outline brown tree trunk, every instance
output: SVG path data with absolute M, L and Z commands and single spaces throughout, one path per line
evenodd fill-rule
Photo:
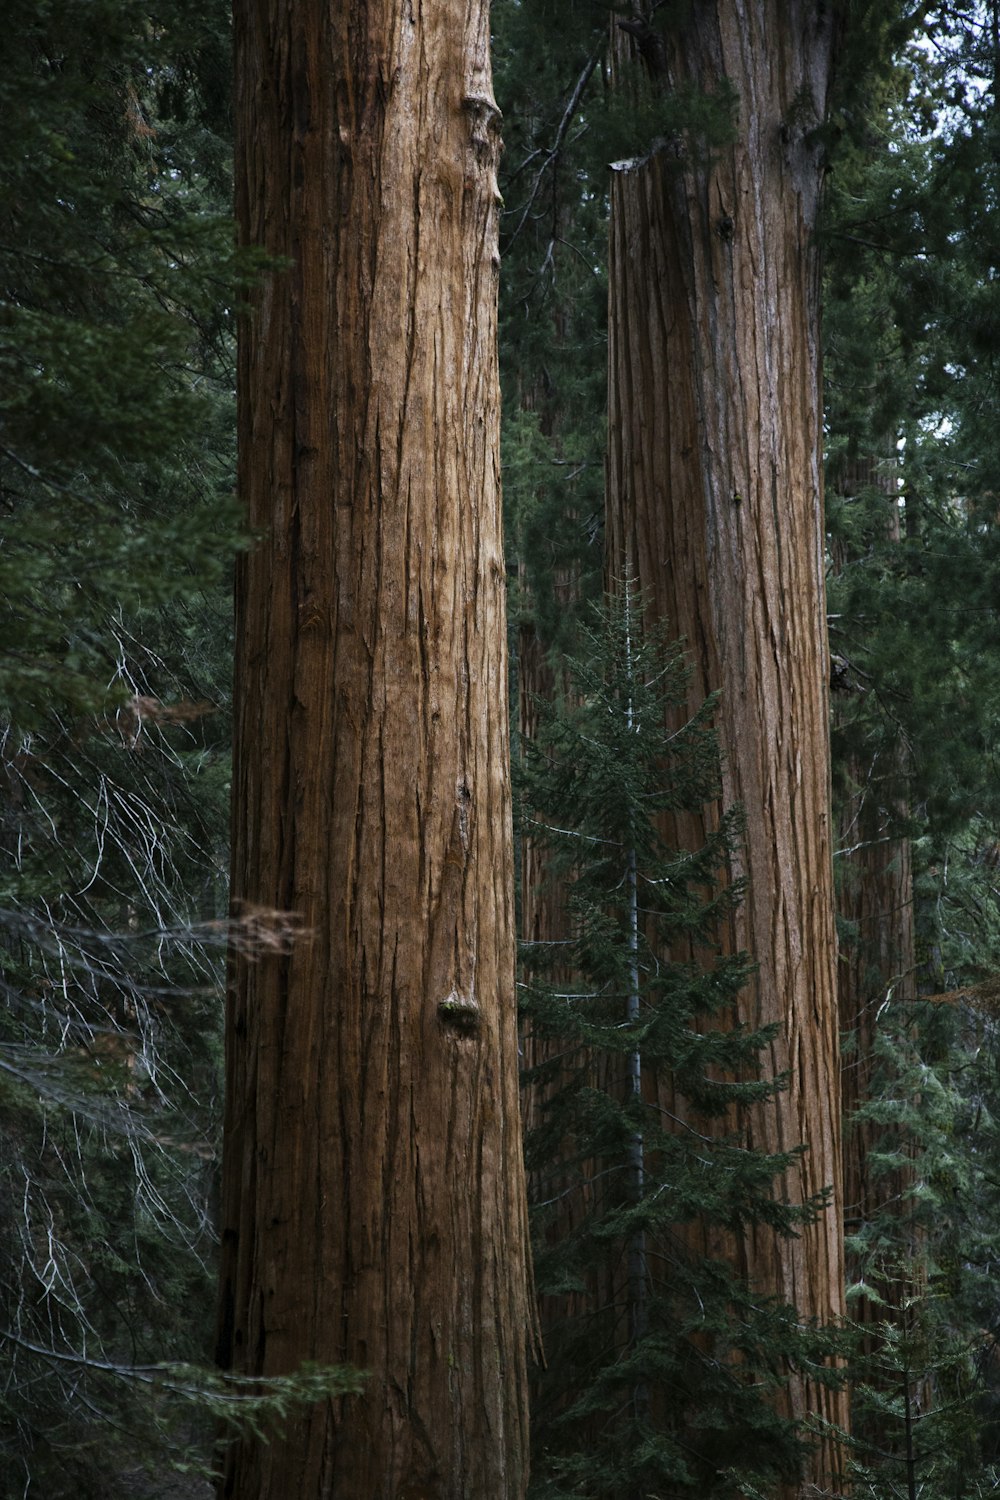
M 744 1001 L 746 1022 L 781 1024 L 768 1061 L 771 1072 L 789 1074 L 788 1090 L 748 1122 L 748 1144 L 772 1152 L 808 1147 L 802 1166 L 782 1185 L 793 1202 L 832 1188 L 829 1205 L 798 1240 L 784 1241 L 764 1228 L 746 1230 L 738 1251 L 751 1281 L 795 1306 L 801 1318 L 835 1322 L 844 1315 L 836 950 L 832 873 L 822 496 L 818 268 L 813 239 L 821 187 L 821 161 L 811 133 L 823 117 L 832 62 L 831 13 L 802 0 L 694 6 L 659 45 L 640 38 L 648 70 L 668 88 L 692 86 L 711 95 L 727 82 L 738 98 L 735 138 L 709 161 L 682 160 L 671 144 L 613 170 L 610 287 L 609 574 L 632 571 L 658 617 L 667 617 L 692 654 L 691 708 L 719 687 L 724 805 L 742 804 L 747 818 L 740 873 L 750 881 L 731 939 L 754 956 L 759 972 Z M 788 1411 L 847 1425 L 847 1399 L 795 1374 L 789 1390 Z M 837 1483 L 842 1465 L 837 1442 L 821 1442 L 803 1492 Z M 634 27 L 619 46 L 636 45 Z M 683 842 L 695 829 L 672 833 Z
M 498 474 L 496 109 L 492 99 L 487 0 L 446 0 L 414 10 L 384 1 L 236 0 L 237 207 L 242 239 L 285 261 L 257 290 L 240 339 L 240 486 L 258 542 L 238 570 L 233 874 L 236 908 L 290 912 L 303 931 L 287 952 L 233 960 L 229 1001 L 220 1361 L 247 1374 L 282 1375 L 306 1360 L 351 1364 L 370 1373 L 364 1396 L 319 1404 L 268 1447 L 248 1438 L 230 1451 L 220 1493 L 243 1500 L 515 1500 L 526 1485 L 526 1228 L 517 1085 L 504 573 Z

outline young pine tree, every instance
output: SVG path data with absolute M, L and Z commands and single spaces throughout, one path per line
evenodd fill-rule
M 760 1076 L 759 1057 L 773 1029 L 752 1030 L 735 1021 L 735 1001 L 751 970 L 746 955 L 719 955 L 713 933 L 741 891 L 719 879 L 739 830 L 732 810 L 701 849 L 673 849 L 658 831 L 661 814 L 701 808 L 719 789 L 712 699 L 671 733 L 665 715 L 685 702 L 687 669 L 682 648 L 640 630 L 638 598 L 628 588 L 583 635 L 579 654 L 567 665 L 568 697 L 541 709 L 541 734 L 522 754 L 521 827 L 546 852 L 549 875 L 566 897 L 566 939 L 524 946 L 523 1017 L 540 1063 L 527 1071 L 537 1106 L 527 1142 L 536 1272 L 546 1331 L 546 1367 L 539 1377 L 533 1419 L 535 1496 L 752 1495 L 759 1486 L 796 1477 L 808 1439 L 768 1401 L 796 1362 L 823 1359 L 823 1335 L 798 1329 L 794 1310 L 758 1293 L 728 1261 L 692 1255 L 683 1228 L 697 1222 L 708 1245 L 753 1222 L 780 1236 L 791 1236 L 817 1205 L 794 1208 L 783 1201 L 779 1181 L 798 1153 L 764 1155 L 747 1140 L 742 1109 L 774 1098 L 783 1081 Z M 654 1100 L 646 1075 L 670 1078 L 683 1107 L 683 1129 Z M 671 947 L 693 945 L 699 962 L 671 962 Z

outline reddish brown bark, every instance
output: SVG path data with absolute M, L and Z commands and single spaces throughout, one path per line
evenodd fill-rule
M 370 1372 L 364 1396 L 317 1406 L 268 1448 L 248 1439 L 230 1453 L 221 1493 L 243 1500 L 492 1500 L 522 1496 L 526 1477 L 526 1228 L 518 1111 L 503 560 L 498 473 L 496 111 L 492 101 L 487 4 L 454 0 L 412 10 L 388 2 L 238 0 L 235 11 L 238 215 L 243 239 L 290 263 L 264 279 L 240 337 L 240 487 L 258 542 L 238 570 L 233 899 L 294 914 L 305 933 L 286 954 L 234 960 L 229 1002 L 220 1351 L 223 1363 L 250 1374 L 287 1374 L 303 1360 L 348 1363 Z
M 632 571 L 658 617 L 667 617 L 692 654 L 691 708 L 720 688 L 719 732 L 723 756 L 723 804 L 745 808 L 746 830 L 738 871 L 750 882 L 730 940 L 753 955 L 759 972 L 743 1003 L 746 1022 L 781 1025 L 766 1065 L 771 1073 L 789 1072 L 789 1089 L 748 1121 L 748 1144 L 773 1152 L 808 1147 L 802 1166 L 782 1186 L 794 1203 L 831 1188 L 830 1204 L 796 1241 L 783 1241 L 765 1229 L 747 1230 L 737 1251 L 752 1281 L 794 1305 L 802 1318 L 836 1322 L 844 1312 L 836 947 L 832 877 L 822 496 L 818 265 L 813 240 L 821 187 L 821 158 L 812 132 L 823 116 L 832 61 L 830 15 L 801 0 L 693 6 L 645 60 L 664 88 L 691 86 L 713 94 L 729 84 L 738 98 L 735 138 L 709 161 L 681 160 L 671 144 L 638 161 L 618 164 L 612 179 L 608 537 L 610 575 Z M 847 1425 L 846 1397 L 793 1375 L 787 1410 Z M 824 1440 L 804 1483 L 826 1488 L 842 1470 L 838 1444 Z M 685 842 L 699 830 L 679 827 L 671 836 Z

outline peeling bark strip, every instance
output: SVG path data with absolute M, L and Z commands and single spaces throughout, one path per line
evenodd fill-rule
M 722 688 L 719 722 L 726 802 L 746 809 L 745 870 L 750 886 L 732 936 L 759 964 L 758 980 L 746 1000 L 746 1021 L 782 1024 L 769 1065 L 790 1078 L 788 1090 L 751 1120 L 751 1144 L 773 1152 L 808 1146 L 802 1170 L 786 1183 L 793 1201 L 832 1187 L 830 1207 L 797 1241 L 782 1242 L 766 1229 L 748 1231 L 737 1251 L 753 1281 L 796 1306 L 802 1319 L 837 1320 L 844 1312 L 835 928 L 831 866 L 827 657 L 823 563 L 818 264 L 813 242 L 821 184 L 821 160 L 812 132 L 824 115 L 832 61 L 832 10 L 803 0 L 723 0 L 691 7 L 665 36 L 658 76 L 666 87 L 691 86 L 713 93 L 725 79 L 738 96 L 737 138 L 709 163 L 680 165 L 668 146 L 641 161 L 621 163 L 612 176 L 610 345 L 609 572 L 615 578 L 628 566 L 693 653 L 692 708 L 712 689 Z M 846 1398 L 794 1376 L 789 1409 L 847 1424 Z M 807 1478 L 824 1490 L 841 1465 L 836 1443 L 826 1442 Z M 619 26 L 617 45 L 623 54 L 636 44 Z
M 231 1451 L 220 1493 L 243 1500 L 519 1500 L 526 1484 L 526 1226 L 518 1115 L 504 584 L 499 486 L 496 321 L 498 112 L 492 98 L 486 0 L 441 0 L 418 8 L 388 0 L 236 0 L 237 210 L 242 239 L 283 260 L 258 291 L 241 330 L 239 361 L 240 487 L 258 543 L 238 570 L 233 899 L 294 914 L 306 934 L 288 953 L 233 960 L 229 998 L 220 1353 L 222 1364 L 253 1375 L 291 1372 L 304 1360 L 348 1363 L 371 1372 L 365 1396 L 319 1406 L 268 1447 L 248 1440 Z

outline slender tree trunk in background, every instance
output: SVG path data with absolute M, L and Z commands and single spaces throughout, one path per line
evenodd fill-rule
M 547 851 L 525 830 L 520 841 L 521 892 L 521 931 L 524 979 L 531 983 L 534 952 L 570 941 L 571 928 L 566 906 L 566 884 L 552 869 Z M 574 1143 L 566 1140 L 561 1151 L 528 1172 L 528 1195 L 530 1204 L 558 1204 L 558 1216 L 547 1231 L 555 1242 L 568 1240 L 586 1217 L 590 1186 L 580 1182 Z M 526 742 L 537 740 L 541 705 L 568 691 L 564 673 L 561 682 L 532 623 L 523 624 L 518 634 L 517 663 L 520 732 Z M 596 1296 L 600 1304 L 601 1290 L 587 1289 L 545 1295 L 540 1289 L 537 1304 L 540 1340 L 544 1352 L 548 1334 L 575 1318 L 584 1316 Z M 545 1122 L 548 1105 L 573 1075 L 580 1059 L 573 1056 L 569 1067 L 558 1070 L 543 1084 L 534 1079 L 522 1091 L 522 1116 L 527 1139 Z M 522 1063 L 526 1072 L 563 1057 L 565 1043 L 537 1036 L 529 1024 L 522 1035 Z M 533 1431 L 536 1435 L 553 1414 L 545 1409 L 539 1386 L 544 1380 L 544 1360 L 534 1366 L 535 1387 L 532 1397 Z M 547 983 L 572 985 L 578 979 L 570 967 L 545 965 L 544 976 Z M 555 582 L 556 593 L 570 606 L 577 589 L 575 573 L 560 573 Z M 600 1056 L 590 1062 L 594 1087 L 600 1087 L 603 1075 Z M 542 1421 L 536 1424 L 535 1417 L 541 1411 Z M 571 1166 L 562 1165 L 568 1156 Z
M 887 819 L 898 817 L 903 810 L 880 807 L 870 790 L 867 799 L 861 786 L 858 801 L 843 810 L 841 824 L 843 855 L 841 862 L 838 906 L 841 917 L 854 929 L 851 941 L 842 951 L 839 973 L 839 1000 L 843 1031 L 853 1038 L 843 1060 L 843 1100 L 845 1123 L 872 1095 L 871 1084 L 879 1009 L 889 999 L 896 1001 L 915 998 L 915 965 L 912 870 L 909 840 L 886 832 Z M 849 1232 L 872 1218 L 876 1207 L 892 1190 L 870 1178 L 866 1158 L 878 1139 L 877 1126 L 854 1126 L 846 1131 L 844 1158 L 846 1224 Z M 861 775 L 869 768 L 855 765 Z
M 534 966 L 533 951 L 567 942 L 569 935 L 561 888 L 557 888 L 544 850 L 525 828 L 519 841 L 521 888 L 520 911 L 520 937 L 524 947 L 524 966 L 529 978 Z M 527 622 L 520 625 L 517 647 L 517 672 L 519 731 L 524 742 L 532 742 L 538 737 L 540 704 L 552 701 L 557 691 L 555 675 L 533 623 Z M 549 1090 L 536 1084 L 524 1088 L 522 1103 L 523 1120 L 526 1137 L 543 1121 Z M 523 1066 L 528 1071 L 547 1060 L 551 1048 L 528 1028 L 522 1039 Z M 548 1197 L 552 1191 L 552 1178 L 546 1171 L 542 1181 L 534 1182 L 529 1171 L 527 1192 L 531 1203 Z M 544 1297 L 539 1304 L 544 1324 L 545 1308 Z
M 899 752 L 882 746 L 876 762 L 865 761 L 855 748 L 846 755 L 845 790 L 838 813 L 837 910 L 852 934 L 840 949 L 838 987 L 841 1031 L 847 1042 L 842 1062 L 842 1097 L 844 1121 L 844 1209 L 847 1234 L 876 1219 L 905 1188 L 902 1172 L 872 1177 L 868 1156 L 878 1144 L 879 1129 L 873 1122 L 851 1121 L 859 1107 L 872 1099 L 879 1015 L 884 1002 L 916 998 L 916 970 L 911 842 L 896 832 L 906 813 Z M 890 461 L 851 460 L 838 482 L 846 496 L 876 487 L 886 494 L 887 537 L 898 542 L 900 530 L 895 478 Z M 864 688 L 852 678 L 850 664 L 834 657 L 833 725 L 835 737 L 849 733 L 853 695 Z M 887 1310 L 863 1298 L 851 1308 L 853 1319 L 872 1326 L 884 1320 Z M 850 566 L 850 556 L 834 554 L 834 569 Z M 862 1267 L 848 1263 L 848 1280 L 856 1280 Z M 891 1288 L 879 1286 L 880 1295 L 891 1299 Z
M 443 0 L 417 10 L 380 0 L 359 7 L 344 0 L 236 0 L 237 211 L 243 240 L 289 261 L 256 291 L 240 342 L 240 486 L 258 542 L 238 571 L 233 884 L 235 902 L 294 914 L 305 934 L 286 953 L 233 961 L 229 1001 L 220 1350 L 222 1364 L 250 1374 L 281 1375 L 305 1360 L 348 1363 L 371 1372 L 364 1396 L 320 1404 L 268 1446 L 247 1438 L 230 1452 L 220 1493 L 243 1500 L 516 1500 L 526 1485 L 526 1226 L 517 1087 L 504 570 L 498 474 L 496 125 L 486 0 Z
M 813 241 L 821 187 L 821 154 L 809 134 L 824 116 L 832 60 L 831 14 L 802 0 L 696 6 L 647 58 L 666 88 L 689 85 L 713 94 L 726 79 L 738 97 L 736 138 L 708 163 L 680 163 L 668 146 L 613 171 L 611 201 L 608 569 L 613 578 L 631 569 L 657 617 L 667 616 L 692 653 L 691 709 L 719 687 L 724 805 L 742 804 L 747 818 L 741 869 L 750 882 L 731 939 L 758 963 L 757 983 L 745 995 L 745 1022 L 781 1024 L 768 1061 L 774 1073 L 789 1072 L 788 1090 L 748 1121 L 748 1144 L 771 1152 L 808 1146 L 804 1163 L 783 1185 L 792 1202 L 832 1188 L 829 1206 L 798 1240 L 783 1241 L 765 1228 L 747 1230 L 737 1251 L 752 1282 L 795 1306 L 802 1319 L 839 1320 L 844 1312 L 836 947 L 832 871 L 822 494 L 818 263 Z M 787 1410 L 847 1425 L 847 1398 L 794 1374 Z M 843 1466 L 837 1442 L 821 1443 L 803 1492 L 835 1482 Z M 670 835 L 686 841 L 699 830 L 679 827 Z M 620 49 L 635 45 L 618 31 Z

